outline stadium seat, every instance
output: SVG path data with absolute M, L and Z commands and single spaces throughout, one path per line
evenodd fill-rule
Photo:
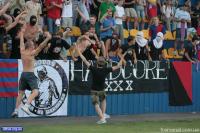
M 138 30 L 134 29 L 133 29 L 131 30 L 130 31 L 130 36 L 135 37 L 137 34 Z
M 76 26 L 72 26 L 72 32 L 73 36 L 81 36 L 81 32 L 80 28 Z
M 126 40 L 129 36 L 129 31 L 126 29 L 123 30 L 124 37 Z
M 164 37 L 165 37 L 165 40 L 175 40 L 172 34 L 172 32 L 168 31 L 166 31 L 166 33 Z
M 176 39 L 176 31 L 175 31 L 171 34 L 173 34 L 174 39 Z
M 149 30 L 142 30 L 142 31 L 144 34 L 144 38 L 149 39 Z
M 169 48 L 168 51 L 169 56 L 171 56 L 175 59 L 181 59 L 183 57 L 177 54 L 176 56 L 175 54 L 174 56 L 174 48 Z
M 167 49 L 165 49 L 164 48 L 163 53 L 166 59 L 172 59 L 174 57 L 169 55 L 168 54 Z

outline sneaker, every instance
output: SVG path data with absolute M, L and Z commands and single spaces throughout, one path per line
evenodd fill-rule
M 28 115 L 32 114 L 31 113 L 29 110 L 28 106 L 24 105 L 20 108 Z
M 18 116 L 18 112 L 16 111 L 14 111 L 11 115 L 12 118 L 17 118 Z
M 100 120 L 95 123 L 99 124 L 104 124 L 108 122 L 104 119 L 102 120 Z
M 110 117 L 111 116 L 105 113 L 104 116 L 105 119 L 109 119 Z

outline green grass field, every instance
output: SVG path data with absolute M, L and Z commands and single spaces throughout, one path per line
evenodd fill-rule
M 23 132 L 26 133 L 178 133 L 200 133 L 200 119 L 193 119 L 195 120 L 190 120 L 162 121 L 154 121 L 134 122 L 125 122 L 121 123 L 115 122 L 110 122 L 106 124 L 102 125 L 98 125 L 95 123 L 91 123 L 85 122 L 87 123 L 76 124 L 76 122 L 72 123 L 62 124 L 44 125 L 37 125 L 37 123 L 30 124 L 26 124 L 23 126 L 24 130 Z M 186 130 L 190 130 L 191 131 L 186 131 Z

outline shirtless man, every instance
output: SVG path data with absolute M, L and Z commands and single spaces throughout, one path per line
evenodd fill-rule
M 95 44 L 95 41 L 91 40 L 87 35 L 82 35 L 84 36 L 79 37 L 76 43 L 74 44 L 76 45 L 71 46 L 71 49 L 70 47 L 69 51 L 73 60 L 76 61 L 78 60 L 79 55 L 76 50 L 76 46 L 78 46 L 80 50 L 81 54 L 82 53 L 88 48 L 92 45 L 90 44 Z M 96 57 L 97 59 L 97 54 Z
M 20 36 L 20 50 L 23 67 L 23 72 L 22 72 L 19 84 L 19 94 L 17 98 L 16 105 L 16 107 L 13 113 L 12 112 L 12 117 L 17 117 L 18 115 L 18 111 L 24 94 L 26 89 L 30 90 L 31 92 L 30 96 L 29 96 L 26 104 L 21 107 L 21 108 L 25 113 L 30 114 L 29 107 L 33 99 L 34 101 L 35 97 L 37 97 L 39 93 L 38 88 L 37 79 L 35 75 L 34 74 L 34 70 L 35 56 L 37 56 L 40 51 L 46 46 L 48 42 L 51 38 L 51 35 L 47 32 L 44 33 L 46 38 L 36 49 L 35 45 L 32 40 L 28 40 L 25 44 L 24 41 L 25 26 L 21 29 Z

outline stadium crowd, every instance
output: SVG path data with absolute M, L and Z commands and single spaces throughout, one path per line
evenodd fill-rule
M 114 57 L 122 58 L 123 54 L 127 53 L 123 60 L 124 65 L 128 59 L 135 63 L 139 60 L 160 60 L 177 59 L 186 61 L 195 62 L 200 59 L 200 45 L 199 41 L 200 31 L 200 0 L 193 7 L 190 0 L 186 0 L 181 6 L 178 0 L 79 0 L 0 0 L 0 59 L 20 59 L 20 36 L 19 34 L 22 28 L 25 29 L 24 37 L 25 42 L 31 40 L 35 43 L 36 48 L 46 37 L 44 33 L 47 31 L 53 35 L 47 46 L 37 55 L 36 59 L 44 59 L 67 60 L 69 56 L 75 61 L 79 60 L 77 52 L 77 46 L 82 54 L 89 60 L 96 60 L 101 54 L 108 61 Z M 166 49 L 164 41 L 167 40 L 169 35 L 174 41 L 174 47 Z

